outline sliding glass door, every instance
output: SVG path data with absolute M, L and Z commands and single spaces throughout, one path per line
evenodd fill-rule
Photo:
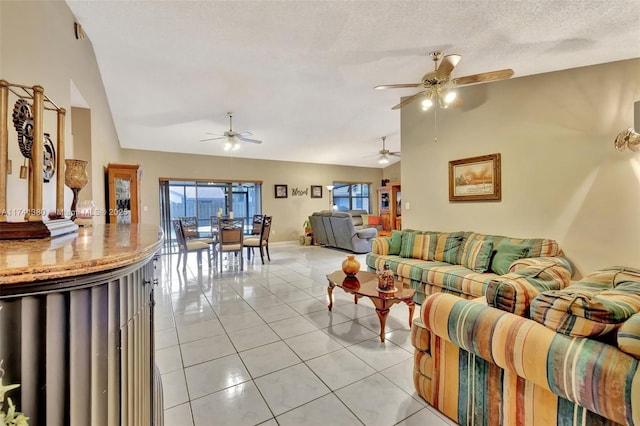
M 161 225 L 165 231 L 165 240 L 167 249 L 172 246 L 175 238 L 171 221 L 184 217 L 196 217 L 199 229 L 204 233 L 210 231 L 210 217 L 219 214 L 227 217 L 232 211 L 235 218 L 245 218 L 245 222 L 249 222 L 254 214 L 261 214 L 261 182 L 233 182 L 160 180 L 160 199 Z

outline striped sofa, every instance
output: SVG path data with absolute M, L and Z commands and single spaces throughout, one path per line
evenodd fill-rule
M 500 305 L 510 310 L 513 302 L 489 306 L 490 295 L 470 300 L 449 294 L 437 293 L 427 297 L 421 307 L 420 316 L 413 323 L 411 340 L 414 347 L 414 382 L 417 393 L 438 410 L 463 425 L 640 425 L 640 291 L 640 270 L 623 267 L 612 267 L 592 273 L 562 289 L 545 291 L 534 297 L 524 315 L 519 315 L 500 309 Z
M 439 232 L 406 230 L 393 232 L 391 237 L 377 238 L 372 241 L 372 251 L 366 255 L 367 269 L 372 272 L 383 269 L 385 263 L 389 265 L 399 279 L 416 290 L 414 301 L 420 305 L 429 294 L 440 292 L 451 293 L 467 299 L 477 298 L 490 292 L 492 303 L 499 304 L 517 314 L 527 310 L 531 299 L 542 291 L 560 289 L 569 284 L 572 274 L 572 269 L 568 261 L 563 257 L 556 241 L 549 239 L 523 239 L 469 232 Z

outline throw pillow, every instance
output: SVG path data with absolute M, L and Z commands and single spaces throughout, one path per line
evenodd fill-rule
M 362 225 L 364 226 L 369 225 L 369 214 L 363 214 L 361 215 L 362 221 Z
M 502 240 L 495 248 L 493 257 L 490 268 L 494 272 L 499 275 L 503 275 L 507 273 L 512 262 L 528 255 L 529 247 L 524 245 L 512 243 L 506 240 Z
M 382 224 L 381 223 L 381 216 L 369 215 L 368 220 L 368 225 L 373 225 L 373 226 Z
M 489 268 L 493 245 L 492 241 L 470 240 L 464 245 L 461 264 L 477 273 L 485 273 Z
M 427 260 L 431 238 L 430 235 L 414 232 L 403 232 L 401 243 L 400 256 L 405 258 L 420 259 Z
M 439 233 L 437 236 L 437 240 L 433 260 L 453 264 L 457 264 L 457 259 L 458 253 L 463 237 L 463 232 L 453 232 L 451 233 Z
M 391 237 L 389 250 L 389 254 L 392 255 L 399 255 L 401 250 L 402 237 L 402 233 L 403 232 L 394 230 Z

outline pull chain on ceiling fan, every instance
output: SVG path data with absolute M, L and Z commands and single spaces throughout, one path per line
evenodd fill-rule
M 256 144 L 260 144 L 263 142 L 261 140 L 251 139 L 246 136 L 252 136 L 252 132 L 234 132 L 232 126 L 232 113 L 228 111 L 229 120 L 230 124 L 229 131 L 225 131 L 223 135 L 212 133 L 205 133 L 211 135 L 217 136 L 212 138 L 201 139 L 201 141 L 206 141 L 226 139 L 227 141 L 224 148 L 227 151 L 231 150 L 233 151 L 239 149 L 240 146 L 239 141 L 252 143 Z
M 423 98 L 421 105 L 424 111 L 428 110 L 435 105 L 434 112 L 434 120 L 436 120 L 437 108 L 445 109 L 451 106 L 459 105 L 460 101 L 452 87 L 456 87 L 511 78 L 514 73 L 512 69 L 506 69 L 470 75 L 451 79 L 451 74 L 462 57 L 456 54 L 445 55 L 440 51 L 434 51 L 429 54 L 434 62 L 434 70 L 422 76 L 420 83 L 380 85 L 373 88 L 377 90 L 400 88 L 422 88 L 423 90 L 406 98 L 391 108 L 395 110 L 400 109 L 418 99 Z M 434 132 L 437 127 L 437 122 L 434 122 Z M 434 140 L 437 142 L 437 137 L 434 133 Z

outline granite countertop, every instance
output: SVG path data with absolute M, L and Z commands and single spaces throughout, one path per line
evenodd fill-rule
M 25 283 L 77 276 L 105 271 L 133 264 L 151 256 L 160 249 L 163 239 L 163 232 L 158 226 L 135 224 L 131 225 L 115 224 L 108 224 L 89 227 L 82 227 L 75 232 L 51 238 L 20 240 L 0 240 L 0 285 Z

